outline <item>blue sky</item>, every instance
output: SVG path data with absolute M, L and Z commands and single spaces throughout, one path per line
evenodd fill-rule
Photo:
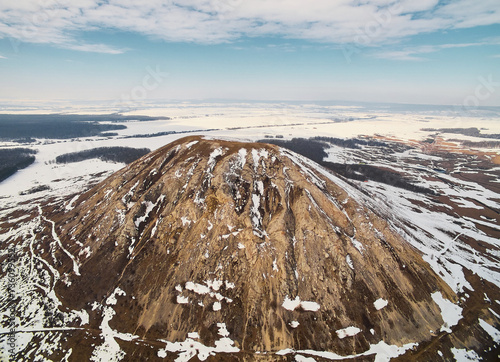
M 179 0 L 175 1 L 87 0 L 3 0 L 0 5 L 0 101 L 118 101 L 217 99 L 263 100 L 337 100 L 429 104 L 500 106 L 500 2 L 496 0 L 353 0 Z

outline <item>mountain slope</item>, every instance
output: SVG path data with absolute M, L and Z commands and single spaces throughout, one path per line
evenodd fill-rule
M 75 332 L 66 343 L 74 357 L 105 356 L 128 360 L 140 358 L 189 356 L 223 352 L 255 358 L 254 351 L 276 352 L 284 349 L 328 351 L 342 355 L 359 354 L 389 345 L 404 346 L 396 355 L 413 345 L 429 339 L 445 323 L 435 297 L 457 298 L 415 251 L 381 219 L 324 175 L 303 162 L 300 157 L 271 145 L 242 143 L 189 137 L 172 143 L 133 163 L 62 208 L 46 209 L 55 225 L 51 231 L 60 237 L 61 246 L 54 254 L 61 277 L 54 289 L 62 304 L 61 311 L 82 310 L 90 316 L 85 332 Z M 47 226 L 38 237 L 50 233 Z

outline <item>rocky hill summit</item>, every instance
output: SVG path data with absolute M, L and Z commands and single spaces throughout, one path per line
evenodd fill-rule
M 448 326 L 442 315 L 442 305 L 456 300 L 456 296 L 411 246 L 392 230 L 386 221 L 356 199 L 351 189 L 338 178 L 307 159 L 273 145 L 186 137 L 141 158 L 61 207 L 43 210 L 54 223 L 39 228 L 38 232 L 57 238 L 59 247 L 51 252 L 59 277 L 54 288 L 62 311 L 78 310 L 81 316 L 73 322 L 76 329 L 59 343 L 71 348 L 71 360 L 197 360 L 288 360 L 303 350 L 326 360 L 344 356 L 395 357 L 428 340 Z

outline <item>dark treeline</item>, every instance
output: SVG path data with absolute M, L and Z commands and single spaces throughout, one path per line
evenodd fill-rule
M 289 140 L 283 140 L 269 139 L 261 140 L 261 142 L 274 144 L 283 147 L 307 157 L 321 165 L 347 178 L 362 181 L 366 181 L 370 180 L 390 185 L 396 187 L 416 192 L 434 194 L 432 190 L 412 184 L 401 175 L 396 172 L 373 166 L 361 164 L 344 164 L 329 162 L 324 160 L 328 155 L 325 150 L 334 142 L 338 140 L 325 137 L 316 137 L 312 139 L 296 138 Z M 347 148 L 360 148 L 353 146 L 359 144 L 368 144 L 370 141 L 358 140 L 343 140 L 336 145 L 345 144 Z M 378 145 L 382 147 L 389 147 L 383 142 L 373 141 L 372 145 Z M 368 143 L 357 143 L 359 141 Z
M 328 147 L 325 143 L 314 140 L 301 138 L 293 138 L 292 140 L 274 139 L 267 139 L 261 140 L 258 142 L 274 144 L 281 147 L 286 148 L 302 155 L 318 163 L 321 163 L 325 157 L 329 156 L 324 150 Z
M 44 191 L 52 189 L 47 185 L 40 185 L 31 188 L 25 191 L 20 192 L 19 194 L 22 195 L 28 195 Z
M 31 117 L 15 119 L 15 118 L 0 116 L 0 139 L 12 140 L 36 138 L 55 139 L 65 139 L 97 136 L 104 132 L 115 130 L 126 129 L 126 126 L 114 124 L 101 124 L 97 122 L 83 121 L 75 121 L 71 119 L 61 119 L 60 117 L 52 118 L 45 118 Z
M 35 143 L 37 140 L 33 138 L 29 137 L 22 137 L 24 138 L 17 139 L 13 139 L 12 141 L 17 143 L 24 144 L 31 143 Z
M 455 139 L 450 139 L 449 141 L 462 143 L 461 144 L 464 146 L 470 147 L 489 148 L 500 148 L 500 141 L 474 141 Z
M 468 136 L 476 137 L 481 138 L 500 139 L 500 134 L 482 134 L 480 130 L 478 128 L 472 127 L 470 128 L 443 128 L 439 129 L 429 128 L 423 128 L 422 131 L 433 132 L 439 132 L 453 134 L 460 134 Z
M 77 162 L 89 159 L 99 159 L 104 161 L 130 163 L 150 152 L 150 149 L 144 148 L 139 149 L 127 147 L 101 147 L 88 150 L 60 155 L 56 157 L 56 163 L 66 163 Z
M 325 151 L 330 145 L 334 145 L 345 148 L 354 149 L 361 149 L 360 145 L 381 147 L 388 148 L 390 146 L 383 142 L 374 140 L 352 139 L 346 139 L 327 137 L 314 137 L 309 139 L 299 138 L 293 138 L 292 140 L 270 139 L 261 140 L 260 142 L 270 143 L 290 149 L 311 159 L 319 163 L 323 161 L 324 158 L 328 156 Z
M 435 192 L 430 189 L 415 185 L 404 178 L 403 176 L 396 172 L 369 165 L 357 164 L 343 164 L 324 161 L 320 164 L 331 170 L 347 178 L 362 181 L 367 181 L 369 180 L 382 183 L 393 186 L 395 187 L 420 193 L 435 194 Z
M 12 114 L 0 114 L 0 120 L 19 122 L 25 120 L 33 122 L 44 122 L 48 120 L 57 121 L 87 122 L 114 122 L 143 121 L 170 120 L 170 117 L 165 117 L 135 116 L 126 116 L 119 114 L 92 115 L 62 114 L 32 114 L 28 115 Z
M 175 134 L 197 133 L 216 131 L 221 130 L 219 129 L 200 129 L 196 130 L 175 131 L 166 131 L 154 133 L 145 134 L 141 134 L 131 135 L 123 137 L 124 138 L 147 138 L 158 137 Z
M 36 151 L 31 149 L 23 148 L 14 148 L 12 149 L 0 149 L 0 182 L 6 179 L 12 175 L 19 170 L 24 168 L 32 164 L 35 160 L 35 155 Z
M 170 119 L 167 117 L 156 117 L 156 118 L 141 116 L 126 117 L 118 114 L 104 115 L 62 115 L 58 114 L 50 115 L 0 115 L 0 139 L 9 140 L 29 140 L 33 138 L 65 139 L 82 137 L 103 136 L 115 135 L 117 134 L 103 134 L 103 132 L 126 129 L 127 127 L 123 125 L 113 124 L 103 124 L 100 122 L 124 122 L 132 120 L 147 121 L 151 121 L 159 119 Z
M 313 140 L 321 141 L 345 148 L 356 149 L 361 149 L 360 145 L 367 146 L 386 147 L 390 147 L 386 143 L 370 139 L 369 140 L 357 139 L 347 139 L 328 137 L 314 137 Z

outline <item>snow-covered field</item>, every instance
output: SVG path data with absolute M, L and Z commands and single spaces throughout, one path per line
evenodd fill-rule
M 86 184 L 90 175 L 108 171 L 115 171 L 124 165 L 101 162 L 97 160 L 85 161 L 63 165 L 54 163 L 57 155 L 74 152 L 98 147 L 123 146 L 156 149 L 181 137 L 193 134 L 253 141 L 279 135 L 287 139 L 298 137 L 308 138 L 318 136 L 347 138 L 377 135 L 405 140 L 425 140 L 432 132 L 422 131 L 423 128 L 461 128 L 478 127 L 484 133 L 500 133 L 500 122 L 494 117 L 482 117 L 472 114 L 468 117 L 444 112 L 440 115 L 430 111 L 412 114 L 389 111 L 378 112 L 362 107 L 348 106 L 319 106 L 312 104 L 295 105 L 285 104 L 249 104 L 180 104 L 136 110 L 123 114 L 131 117 L 131 121 L 122 123 L 128 128 L 117 131 L 118 136 L 110 137 L 90 137 L 66 140 L 53 140 L 39 139 L 32 147 L 38 151 L 35 163 L 27 168 L 20 171 L 0 184 L 0 198 L 19 199 L 19 192 L 41 185 L 49 185 L 60 194 L 75 192 L 79 188 Z M 171 117 L 171 120 L 164 120 L 141 122 L 133 120 L 136 115 L 160 116 Z M 145 138 L 124 138 L 129 136 L 160 133 L 161 132 L 179 132 L 174 134 Z M 96 112 L 95 108 L 76 108 L 71 112 L 64 108 L 67 113 L 79 112 Z M 0 142 L 0 147 L 19 147 L 19 144 L 11 142 Z M 23 110 L 16 113 L 39 113 L 39 109 Z M 451 138 L 471 139 L 470 137 L 453 134 Z M 102 113 L 106 113 L 105 109 L 99 108 Z M 60 108 L 49 108 L 56 111 Z

